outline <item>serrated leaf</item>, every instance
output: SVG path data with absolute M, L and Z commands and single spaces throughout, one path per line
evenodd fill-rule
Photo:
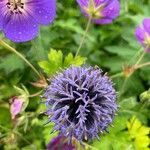
M 69 67 L 70 65 L 81 66 L 83 63 L 84 65 L 84 63 L 86 59 L 85 57 L 78 56 L 74 58 L 72 53 L 69 53 L 65 58 L 64 63 L 64 67 Z
M 140 150 L 147 149 L 150 143 L 149 136 L 148 136 L 150 133 L 150 128 L 143 125 L 142 124 L 139 119 L 135 116 L 134 116 L 130 119 L 131 120 L 127 122 L 128 131 L 130 135 L 130 138 L 134 140 L 134 143 L 137 150 Z
M 63 55 L 61 51 L 59 51 L 61 50 L 57 51 L 53 49 L 52 48 L 48 54 L 48 61 L 42 61 L 38 63 L 40 67 L 44 70 L 45 73 L 49 75 L 53 75 L 55 73 L 61 68 L 62 68 L 63 59 Z
M 65 58 L 63 57 L 63 53 L 59 50 L 60 51 L 57 51 L 53 49 L 51 49 L 48 55 L 48 61 L 42 61 L 38 63 L 39 65 L 44 71 L 48 76 L 50 76 L 54 74 L 62 69 L 66 68 L 72 65 L 79 66 L 85 63 L 86 58 L 84 57 L 78 56 L 74 57 L 72 53 L 69 53 Z M 62 60 L 64 59 L 64 61 Z
M 133 116 L 130 121 L 127 122 L 127 124 L 128 130 L 132 138 L 135 138 L 147 135 L 150 133 L 150 128 L 147 127 L 143 125 L 142 124 L 139 119 L 134 116 Z
M 48 58 L 50 62 L 51 63 L 57 66 L 61 66 L 62 64 L 63 57 L 63 53 L 59 50 L 60 51 L 57 51 L 53 49 L 52 48 L 49 54 L 48 53 Z
M 47 61 L 42 61 L 38 63 L 41 68 L 43 69 L 46 74 L 49 74 L 51 71 L 49 66 L 49 62 Z

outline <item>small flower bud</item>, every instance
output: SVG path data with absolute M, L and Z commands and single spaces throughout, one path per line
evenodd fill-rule
M 13 97 L 11 100 L 10 108 L 10 112 L 11 112 L 12 119 L 15 119 L 18 114 L 22 111 L 23 103 L 24 102 L 21 97 Z

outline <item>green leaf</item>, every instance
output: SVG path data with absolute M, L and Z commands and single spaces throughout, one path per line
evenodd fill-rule
M 49 54 L 48 53 L 48 58 L 51 63 L 55 65 L 57 66 L 61 66 L 62 64 L 63 57 L 63 53 L 59 50 L 60 51 L 57 51 L 53 49 L 52 48 Z M 55 64 L 55 63 L 56 63 L 57 64 Z
M 119 46 L 109 46 L 105 47 L 106 50 L 111 53 L 116 54 L 121 57 L 127 60 L 129 60 L 137 53 L 137 49 L 135 49 L 129 46 L 123 45 Z
M 79 66 L 80 66 L 85 63 L 86 58 L 79 56 L 74 57 L 72 53 L 70 53 L 65 57 L 64 57 L 62 52 L 60 51 L 61 50 L 57 51 L 53 49 L 51 49 L 48 55 L 48 59 L 47 61 L 45 60 L 38 63 L 40 67 L 41 67 L 48 76 L 52 76 L 53 75 L 57 72 L 61 70 L 59 69 L 63 69 L 68 67 L 72 65 Z
M 120 115 L 116 116 L 113 122 L 113 127 L 110 127 L 109 130 L 110 134 L 115 134 L 122 131 L 126 129 L 126 123 L 128 119 L 128 117 L 124 115 Z
M 4 107 L 0 107 L 0 115 L 1 113 L 0 118 L 0 126 L 4 126 L 4 128 L 10 127 L 12 125 L 11 122 L 11 118 L 9 109 Z M 2 132 L 1 128 L 0 129 Z
M 4 58 L 1 58 L 0 63 L 0 71 L 2 69 L 8 74 L 19 69 L 22 70 L 24 69 L 24 65 L 23 61 L 19 58 L 17 58 L 19 57 L 13 54 L 9 55 Z
M 51 49 L 48 55 L 48 61 L 43 61 L 39 62 L 39 66 L 43 69 L 46 74 L 51 75 L 52 75 L 57 72 L 60 68 L 62 68 L 63 59 L 63 55 L 61 51 L 59 51 L 61 50 L 57 51 L 53 49 Z
M 101 137 L 100 141 L 96 140 L 90 145 L 92 146 L 99 150 L 103 149 L 106 150 L 121 150 L 121 149 L 125 150 L 130 149 L 130 150 L 134 150 L 133 145 L 131 141 L 129 141 L 128 134 L 127 132 L 118 132 L 120 133 L 113 134 L 109 134 L 101 135 Z
M 50 74 L 51 71 L 49 65 L 50 65 L 48 61 L 42 61 L 38 63 L 41 68 L 43 69 L 46 74 Z
M 85 57 L 78 56 L 74 58 L 72 53 L 69 53 L 65 58 L 64 63 L 64 67 L 69 67 L 70 65 L 81 66 L 83 63 L 84 65 L 84 63 L 86 59 Z
M 130 138 L 134 140 L 134 142 L 136 149 L 140 150 L 147 149 L 150 143 L 149 138 L 150 128 L 146 126 L 142 125 L 142 124 L 139 119 L 135 116 L 134 116 L 130 119 L 131 120 L 127 122 L 128 131 L 130 135 Z
M 135 116 L 134 116 L 129 120 L 131 121 L 128 121 L 127 125 L 129 133 L 130 133 L 131 138 L 136 138 L 144 136 L 148 136 L 148 135 L 150 132 L 150 128 L 143 125 L 142 124 L 139 119 Z
M 45 142 L 47 144 L 55 137 L 58 135 L 58 132 L 51 133 L 52 130 L 54 126 L 53 123 L 49 123 L 49 124 L 47 127 L 46 125 L 43 131 Z
M 113 72 L 120 72 L 122 69 L 123 64 L 124 66 L 124 59 L 120 57 L 116 56 L 112 56 L 110 60 L 110 57 L 101 57 L 101 61 L 102 63 L 100 64 L 107 68 L 111 68 L 109 69 Z

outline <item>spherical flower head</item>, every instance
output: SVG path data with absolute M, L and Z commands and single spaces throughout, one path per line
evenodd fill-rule
M 143 21 L 143 26 L 138 26 L 135 31 L 135 35 L 137 39 L 142 45 L 146 50 L 146 51 L 150 51 L 150 18 L 145 18 Z
M 116 94 L 115 90 L 111 81 L 107 76 L 102 74 L 102 72 L 99 68 L 85 67 L 74 67 L 72 66 L 64 71 L 63 73 L 59 73 L 57 76 L 52 79 L 51 84 L 47 88 L 44 95 L 46 99 L 47 112 L 49 116 L 49 121 L 54 122 L 55 124 L 54 130 L 58 130 L 62 135 L 71 139 L 73 137 L 80 141 L 94 139 L 92 138 L 98 137 L 99 134 L 104 132 L 112 121 L 115 113 L 117 110 L 117 106 L 115 101 L 116 99 Z
M 15 42 L 25 42 L 31 40 L 37 36 L 39 28 L 39 25 L 47 25 L 53 22 L 54 19 L 56 14 L 56 0 L 0 0 L 0 30 L 2 30 L 7 38 Z
M 70 143 L 68 143 L 67 139 L 63 136 L 61 135 L 59 135 L 53 139 L 52 140 L 47 146 L 47 149 L 45 150 L 75 150 L 75 147 Z
M 92 21 L 95 23 L 100 24 L 108 24 L 112 23 L 113 20 L 117 17 L 118 17 L 118 16 L 120 12 L 120 5 L 119 0 L 77 0 L 77 2 L 79 5 L 81 9 L 81 11 L 86 15 L 84 16 L 90 17 L 90 16 L 92 17 Z
M 21 97 L 14 97 L 11 99 L 10 112 L 13 120 L 14 119 L 15 119 L 17 115 L 21 112 L 23 105 L 24 102 Z

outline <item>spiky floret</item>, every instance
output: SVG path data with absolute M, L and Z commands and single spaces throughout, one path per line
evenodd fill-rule
M 54 130 L 57 130 L 63 135 L 70 138 L 74 137 L 80 141 L 85 140 L 94 139 L 92 138 L 98 137 L 99 134 L 104 132 L 110 123 L 111 123 L 117 109 L 116 101 L 116 94 L 115 90 L 111 81 L 107 76 L 102 74 L 102 71 L 98 68 L 88 67 L 74 67 L 72 66 L 64 71 L 63 73 L 60 73 L 52 79 L 51 84 L 47 88 L 45 92 L 44 96 L 46 100 L 47 111 L 49 116 L 49 121 L 54 122 L 55 124 Z

